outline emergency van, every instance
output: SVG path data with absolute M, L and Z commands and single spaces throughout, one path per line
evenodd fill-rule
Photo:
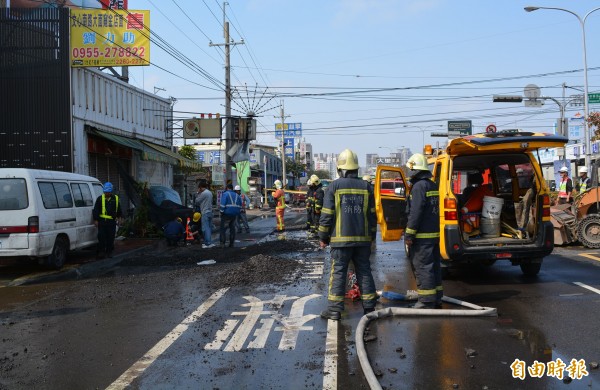
M 93 222 L 92 212 L 95 199 L 102 194 L 102 183 L 93 177 L 72 173 L 21 168 L 0 168 L 0 258 L 25 258 L 36 259 L 55 268 L 61 268 L 66 260 L 68 251 L 87 247 L 97 244 L 97 229 Z
M 445 151 L 434 158 L 432 169 L 433 179 L 439 186 L 440 224 L 440 251 L 443 267 L 464 263 L 491 265 L 498 260 L 506 260 L 519 267 L 526 276 L 538 275 L 543 259 L 552 252 L 554 244 L 554 234 L 550 216 L 550 202 L 549 189 L 543 175 L 536 153 L 539 149 L 563 147 L 568 138 L 556 135 L 511 130 L 488 134 L 478 134 L 451 140 Z M 410 190 L 404 191 L 397 189 L 393 195 L 381 188 L 382 184 L 394 180 L 405 180 L 404 168 L 384 166 L 378 166 L 375 185 L 376 209 L 383 241 L 399 240 L 406 225 L 406 200 Z

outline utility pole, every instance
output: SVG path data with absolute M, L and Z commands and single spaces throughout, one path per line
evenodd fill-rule
M 285 159 L 286 161 L 285 150 L 285 141 L 284 143 L 285 135 L 285 118 L 290 116 L 285 116 L 284 106 L 284 102 L 282 99 L 281 104 L 280 111 L 281 127 L 282 131 L 281 142 L 281 146 L 282 168 L 282 185 L 284 189 L 287 183 L 286 176 L 286 166 Z
M 226 19 L 226 7 L 229 3 L 225 2 L 223 4 L 223 16 L 224 38 L 225 43 L 219 44 L 214 44 L 210 41 L 209 46 L 225 46 L 225 116 L 226 120 L 225 129 L 225 180 L 224 178 L 225 184 L 232 179 L 231 164 L 231 158 L 227 153 L 229 150 L 232 137 L 231 106 L 231 92 L 230 69 L 230 46 L 234 46 L 238 44 L 245 44 L 243 39 L 239 42 L 230 41 L 229 28 L 229 24 Z

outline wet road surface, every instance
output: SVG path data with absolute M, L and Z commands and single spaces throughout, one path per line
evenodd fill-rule
M 275 268 L 288 261 L 302 261 L 296 277 L 275 283 L 223 286 L 213 286 L 219 275 L 212 272 L 222 266 L 225 273 L 235 273 L 236 264 L 192 267 L 160 266 L 118 266 L 93 278 L 0 288 L 0 327 L 3 350 L 0 354 L 0 388 L 115 388 L 242 389 L 369 388 L 356 355 L 355 330 L 363 312 L 360 302 L 346 301 L 346 310 L 340 322 L 326 321 L 317 316 L 326 306 L 328 251 L 318 251 L 314 241 L 312 248 L 292 253 L 272 253 Z M 518 359 L 528 366 L 538 362 L 585 360 L 588 376 L 569 382 L 569 388 L 599 388 L 600 372 L 589 365 L 600 360 L 600 341 L 597 336 L 600 280 L 600 262 L 582 254 L 600 257 L 600 252 L 558 248 L 545 262 L 538 278 L 524 278 L 519 268 L 503 263 L 480 269 L 453 269 L 444 283 L 445 295 L 483 306 L 496 307 L 499 317 L 465 318 L 396 317 L 373 320 L 369 325 L 366 350 L 381 387 L 389 389 L 531 389 L 564 388 L 564 381 L 544 374 L 534 379 L 528 372 L 523 380 L 512 377 L 511 365 Z M 403 293 L 416 287 L 400 242 L 378 243 L 371 262 L 378 289 Z M 278 240 L 271 232 L 275 221 L 270 217 L 251 221 L 251 235 L 240 235 L 236 246 L 250 245 L 260 240 Z M 408 306 L 408 302 L 389 301 L 382 298 L 377 308 Z M 305 214 L 288 212 L 286 224 L 300 224 Z M 288 231 L 288 240 L 305 238 L 304 231 Z M 444 309 L 456 308 L 445 302 Z

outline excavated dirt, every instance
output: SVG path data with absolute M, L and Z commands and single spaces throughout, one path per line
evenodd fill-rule
M 172 248 L 161 245 L 126 259 L 118 265 L 122 267 L 175 267 L 175 273 L 183 273 L 198 272 L 211 275 L 209 282 L 212 286 L 220 288 L 264 283 L 277 284 L 294 277 L 299 277 L 298 272 L 307 253 L 315 249 L 315 244 L 302 240 L 276 240 L 243 247 L 224 248 L 216 247 L 208 249 L 202 249 L 200 245 L 184 246 Z M 204 265 L 197 264 L 207 260 L 214 260 L 216 264 Z

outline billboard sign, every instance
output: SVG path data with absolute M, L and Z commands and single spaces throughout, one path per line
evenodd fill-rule
M 183 138 L 188 139 L 213 138 L 221 138 L 221 119 L 217 118 L 192 118 L 192 119 L 183 119 Z
M 569 119 L 568 126 L 568 134 L 569 142 L 575 142 L 581 141 L 584 137 L 584 122 L 583 115 L 578 112 L 573 117 Z
M 448 121 L 448 138 L 451 139 L 466 136 L 472 134 L 472 120 L 463 120 L 461 121 Z
M 284 145 L 285 155 L 287 158 L 294 159 L 295 155 L 294 150 L 294 138 L 284 138 Z
M 17 8 L 28 8 L 67 7 L 75 9 L 127 9 L 128 5 L 128 0 L 70 0 L 69 2 L 65 2 L 65 0 L 46 0 L 42 1 L 22 0 L 0 0 L 0 6 L 4 7 L 5 6 Z
M 150 20 L 150 11 L 146 10 L 90 10 L 72 9 L 71 14 L 70 37 L 71 48 L 70 59 L 72 67 L 127 66 L 141 66 L 150 64 L 150 42 L 149 38 Z
M 283 123 L 283 127 L 281 123 L 277 123 L 275 126 L 275 136 L 280 139 L 282 136 L 282 132 L 285 137 L 302 137 L 302 123 Z

